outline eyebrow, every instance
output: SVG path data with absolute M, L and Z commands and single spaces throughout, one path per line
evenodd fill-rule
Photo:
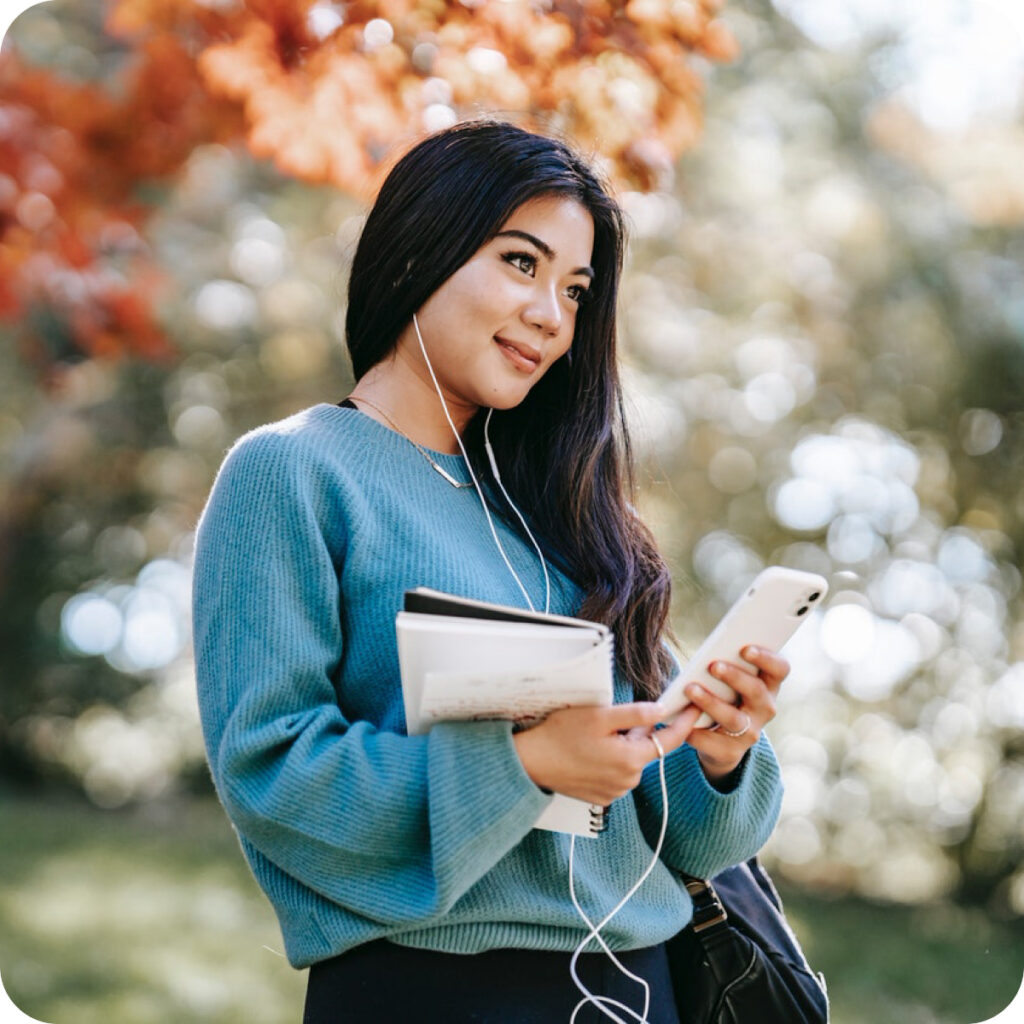
M 496 237 L 517 237 L 529 242 L 537 248 L 550 262 L 556 258 L 557 254 L 548 244 L 530 233 L 514 229 L 507 229 L 497 233 Z M 576 267 L 571 273 L 575 275 L 581 275 L 593 279 L 596 274 L 591 266 Z

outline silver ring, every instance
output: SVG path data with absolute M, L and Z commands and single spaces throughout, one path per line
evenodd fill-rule
M 750 716 L 745 712 L 740 712 L 743 714 L 745 721 L 743 727 L 738 731 L 731 731 L 721 726 L 721 732 L 725 735 L 731 738 L 737 738 L 744 735 L 749 731 L 751 724 Z
M 649 737 L 657 751 L 658 759 L 664 759 L 665 753 L 662 746 L 656 736 L 652 733 Z

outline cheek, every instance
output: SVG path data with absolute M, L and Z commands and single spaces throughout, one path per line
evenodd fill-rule
M 573 324 L 573 328 L 569 330 L 566 337 L 560 341 L 557 347 L 550 348 L 548 352 L 548 357 L 543 366 L 543 372 L 545 373 L 560 359 L 568 352 L 574 338 L 575 328 Z
M 478 273 L 460 272 L 430 298 L 424 308 L 434 318 L 467 326 L 477 325 L 484 327 L 493 319 L 502 304 L 502 294 L 501 283 Z
M 560 341 L 559 348 L 559 355 L 563 355 L 569 351 L 573 342 L 578 324 L 578 315 L 577 311 L 573 311 L 567 315 L 565 325 L 565 337 Z

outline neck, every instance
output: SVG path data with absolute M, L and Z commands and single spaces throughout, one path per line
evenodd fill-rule
M 421 359 L 418 366 L 413 364 L 407 353 L 399 348 L 392 357 L 373 367 L 358 381 L 350 396 L 358 404 L 361 397 L 381 407 L 400 430 L 417 443 L 432 450 L 454 454 L 459 452 L 458 444 L 446 417 L 440 399 L 428 372 Z M 454 426 L 461 437 L 477 410 L 475 406 L 445 392 L 444 397 Z M 394 429 L 377 410 L 367 405 L 361 410 L 387 427 Z

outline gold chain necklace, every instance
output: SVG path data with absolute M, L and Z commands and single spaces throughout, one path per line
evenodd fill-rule
M 367 405 L 382 415 L 389 425 L 415 447 L 418 452 L 424 457 L 437 473 L 443 477 L 451 486 L 460 489 L 473 486 L 472 481 L 466 482 L 458 481 L 433 459 L 427 450 L 415 441 L 403 430 L 398 426 L 385 410 L 369 400 L 361 396 L 354 396 L 350 395 L 349 400 Z

